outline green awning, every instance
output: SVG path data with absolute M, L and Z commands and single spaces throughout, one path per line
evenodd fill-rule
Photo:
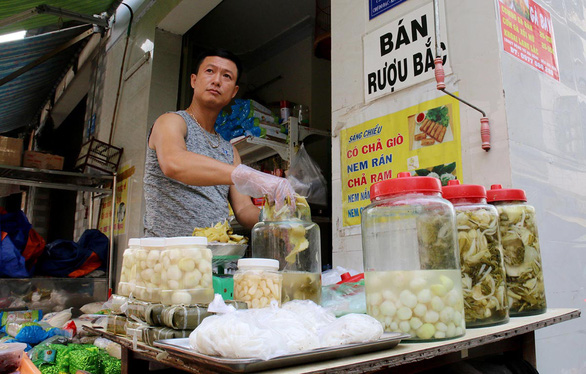
M 98 15 L 105 11 L 111 16 L 122 0 L 0 0 L 0 21 L 4 21 L 13 19 L 16 21 L 0 27 L 0 34 L 4 34 L 18 31 L 35 29 L 51 25 L 57 25 L 65 21 L 71 20 L 71 18 L 57 15 L 43 13 L 39 14 L 28 14 L 29 11 L 39 6 L 44 5 L 87 16 Z M 19 21 L 18 18 L 24 18 Z

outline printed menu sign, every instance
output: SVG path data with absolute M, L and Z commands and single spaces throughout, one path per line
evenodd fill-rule
M 341 131 L 340 136 L 343 226 L 360 225 L 362 209 L 370 203 L 370 186 L 377 182 L 396 177 L 399 172 L 409 171 L 413 175 L 437 177 L 445 185 L 452 179 L 462 180 L 459 102 L 447 96 L 442 97 L 424 102 L 401 111 L 373 119 Z
M 364 57 L 364 74 L 363 72 L 365 101 L 366 103 L 381 97 L 435 78 L 435 38 L 434 9 L 431 2 L 367 34 L 363 37 Z M 449 62 L 447 46 L 443 41 L 447 41 L 446 26 L 440 29 L 441 41 L 439 42 L 442 53 L 445 74 L 449 75 L 452 71 Z
M 559 81 L 559 76 L 552 22 L 550 13 L 537 4 L 532 0 L 498 0 L 499 13 L 504 50 L 515 57 L 542 72 Z

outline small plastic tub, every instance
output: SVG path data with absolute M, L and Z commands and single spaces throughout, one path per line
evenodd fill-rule
M 18 371 L 21 365 L 22 360 L 27 344 L 23 343 L 4 343 L 0 345 L 0 374 L 5 374 L 12 373 Z

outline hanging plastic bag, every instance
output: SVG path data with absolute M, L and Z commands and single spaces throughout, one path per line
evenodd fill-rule
M 327 182 L 321 170 L 316 162 L 310 157 L 305 148 L 303 143 L 297 152 L 292 158 L 287 179 L 289 180 L 296 193 L 305 197 L 308 202 L 321 205 L 327 205 Z

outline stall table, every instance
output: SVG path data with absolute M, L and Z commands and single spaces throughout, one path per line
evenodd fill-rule
M 544 314 L 532 316 L 511 318 L 508 323 L 491 327 L 467 329 L 464 337 L 440 342 L 420 343 L 401 343 L 395 348 L 353 356 L 266 371 L 262 373 L 329 373 L 358 372 L 415 373 L 467 359 L 502 353 L 524 359 L 536 367 L 535 339 L 534 331 L 538 329 L 580 317 L 580 309 L 550 309 Z M 122 373 L 138 373 L 142 370 L 148 370 L 148 361 L 155 362 L 192 373 L 218 373 L 212 369 L 205 367 L 193 360 L 189 355 L 176 352 L 168 352 L 140 343 L 134 343 L 126 337 L 116 335 L 96 329 L 88 329 L 122 345 Z

